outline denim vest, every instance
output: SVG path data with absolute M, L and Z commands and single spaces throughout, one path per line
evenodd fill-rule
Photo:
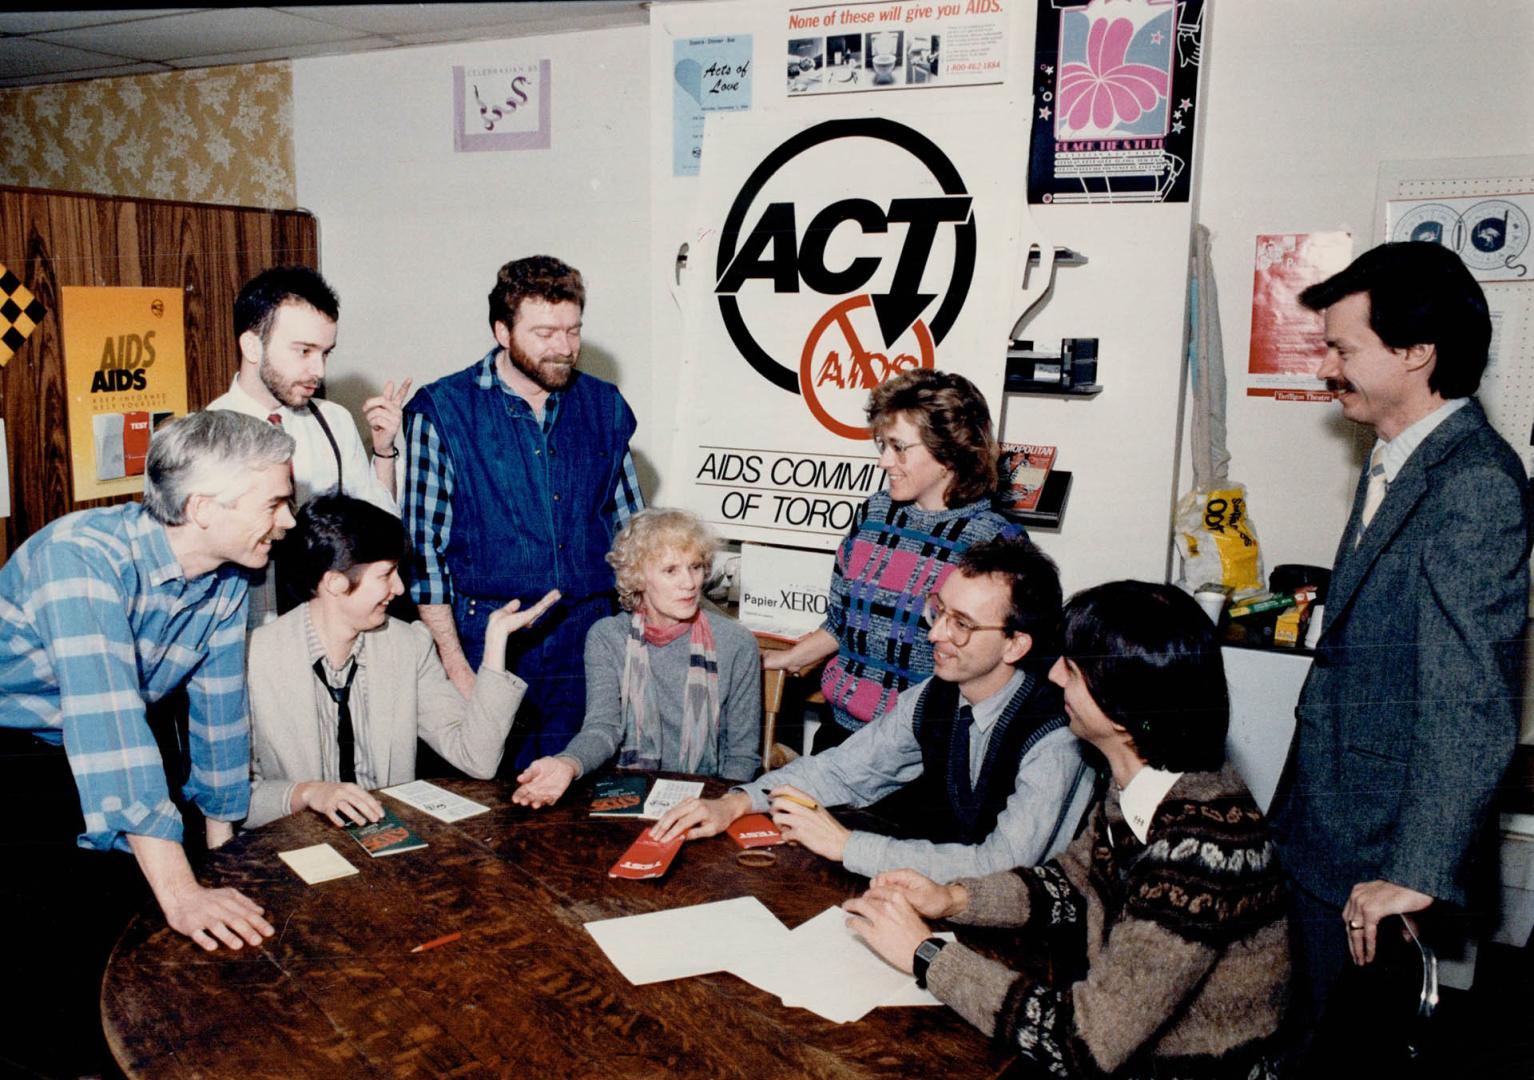
M 497 385 L 485 390 L 478 385 L 480 363 L 423 387 L 408 406 L 430 420 L 453 463 L 452 526 L 445 558 L 456 595 L 499 602 L 536 596 L 558 587 L 567 603 L 615 590 L 614 573 L 604 560 L 613 540 L 612 515 L 605 511 L 617 485 L 624 454 L 637 425 L 631 410 L 613 385 L 579 372 L 559 394 L 557 416 L 547 439 L 542 435 L 540 422 L 526 402 Z

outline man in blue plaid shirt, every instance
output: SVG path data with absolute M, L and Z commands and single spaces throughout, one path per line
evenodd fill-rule
M 260 906 L 234 889 L 207 889 L 197 882 L 183 847 L 183 821 L 170 796 L 164 764 L 145 707 L 182 688 L 187 693 L 189 771 L 181 793 L 204 814 L 208 847 L 220 846 L 248 811 L 250 750 L 244 667 L 247 583 L 241 569 L 265 567 L 273 543 L 291 524 L 291 436 L 257 419 L 223 411 L 194 413 L 160 428 L 149 449 L 143 502 L 83 510 L 52 522 L 20 546 L 0 572 L 0 729 L 13 729 L 6 744 L 18 759 L 29 752 L 21 732 L 63 749 L 77 789 L 79 847 L 131 852 L 171 927 L 208 950 L 258 944 L 273 932 Z M 36 884 L 57 898 L 78 885 L 61 879 Z
M 500 773 L 515 777 L 531 760 L 561 751 L 585 718 L 584 639 L 592 624 L 616 610 L 615 581 L 606 557 L 618 527 L 644 505 L 628 445 L 637 423 L 617 387 L 577 370 L 586 292 L 580 272 L 550 256 L 530 256 L 503 265 L 489 296 L 489 321 L 496 345 L 468 368 L 423 387 L 408 404 L 406 482 L 400 505 L 414 551 L 410 590 L 423 622 L 431 629 L 446 671 L 466 698 L 472 691 L 489 615 L 513 598 L 529 606 L 553 587 L 563 598 L 534 629 L 516 635 L 506 667 L 529 684 Z

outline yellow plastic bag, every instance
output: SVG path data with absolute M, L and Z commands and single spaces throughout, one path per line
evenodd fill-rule
M 1234 598 L 1263 589 L 1265 585 L 1260 549 L 1255 529 L 1246 512 L 1246 494 L 1244 485 L 1237 484 L 1211 491 L 1190 491 L 1179 500 L 1174 521 L 1175 540 L 1183 564 L 1179 584 L 1192 592 L 1208 584 L 1224 586 Z

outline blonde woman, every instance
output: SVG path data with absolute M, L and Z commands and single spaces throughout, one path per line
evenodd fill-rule
M 607 558 L 614 569 L 623 613 L 596 622 L 585 643 L 586 711 L 582 729 L 560 754 L 535 760 L 519 777 L 513 801 L 536 808 L 556 802 L 574 780 L 616 758 L 619 767 L 705 774 L 743 782 L 758 773 L 761 717 L 760 662 L 754 635 L 726 616 L 700 607 L 706 574 L 717 542 L 690 512 L 652 507 L 628 519 Z

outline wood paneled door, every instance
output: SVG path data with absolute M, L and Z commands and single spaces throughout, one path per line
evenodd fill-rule
M 4 416 L 10 473 L 11 513 L 0 533 L 0 561 L 43 525 L 67 513 L 123 498 L 76 503 L 72 497 L 63 349 L 59 313 L 62 286 L 175 286 L 185 290 L 185 329 L 189 408 L 200 408 L 227 389 L 237 364 L 231 306 L 242 283 L 265 267 L 281 264 L 318 265 L 318 224 L 310 213 L 123 198 L 0 186 L 0 260 L 48 310 L 42 322 L 0 372 L 0 415 Z

